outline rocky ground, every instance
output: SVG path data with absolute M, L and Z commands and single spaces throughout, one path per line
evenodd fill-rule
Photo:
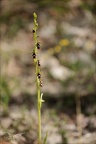
M 96 119 L 95 115 L 90 117 L 86 116 L 83 113 L 81 116 L 82 135 L 79 139 L 78 127 L 77 129 L 76 120 L 76 115 L 74 115 L 74 119 L 69 116 L 67 115 L 69 114 L 60 113 L 56 113 L 56 111 L 53 107 L 53 109 L 47 110 L 45 108 L 45 112 L 43 109 L 42 116 L 42 136 L 43 138 L 46 134 L 47 131 L 48 135 L 47 144 L 75 144 L 79 143 L 79 141 L 84 144 L 91 144 L 89 143 L 95 144 L 96 142 Z M 9 143 L 16 144 L 35 144 L 37 139 L 37 129 L 38 125 L 37 118 L 37 110 L 35 109 L 31 109 L 29 110 L 25 107 L 14 105 L 9 108 L 9 112 L 4 114 L 4 113 L 1 106 L 0 109 L 1 124 L 0 133 L 0 140 L 1 140 L 0 144 L 5 144 L 1 141 L 8 141 Z

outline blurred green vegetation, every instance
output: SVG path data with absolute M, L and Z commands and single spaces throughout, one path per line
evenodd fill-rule
M 1 95 L 0 98 L 0 102 L 3 103 L 5 108 L 8 107 L 11 95 L 11 92 L 9 87 L 8 82 L 6 79 L 6 77 L 2 77 L 4 76 L 0 77 L 0 92 L 1 90 L 0 95 Z
M 34 78 L 31 84 L 29 78 L 27 82 L 27 76 L 32 75 L 33 71 L 31 56 L 30 52 L 32 47 L 31 44 L 33 44 L 32 38 L 29 37 L 30 31 L 30 24 L 32 28 L 33 18 L 32 20 L 32 15 L 34 11 L 37 13 L 40 27 L 39 31 L 41 34 L 46 25 L 48 27 L 50 32 L 50 28 L 48 25 L 49 21 L 54 21 L 53 25 L 56 29 L 54 35 L 50 35 L 48 39 L 41 36 L 41 40 L 44 44 L 42 52 L 44 52 L 48 57 L 47 61 L 52 57 L 57 60 L 60 65 L 65 68 L 74 73 L 64 80 L 61 80 L 57 78 L 55 79 L 50 70 L 46 65 L 45 70 L 47 74 L 47 78 L 55 83 L 55 81 L 59 83 L 66 94 L 71 88 L 73 85 L 75 90 L 78 84 L 78 90 L 81 86 L 86 92 L 85 95 L 93 93 L 96 96 L 95 85 L 95 60 L 94 56 L 95 50 L 91 50 L 94 46 L 94 34 L 92 38 L 89 33 L 87 36 L 81 36 L 85 34 L 80 32 L 85 30 L 86 24 L 88 29 L 93 30 L 91 33 L 94 31 L 95 26 L 93 21 L 95 17 L 96 11 L 96 4 L 95 0 L 91 1 L 92 0 L 76 0 L 78 1 L 70 0 L 54 0 L 56 1 L 48 0 L 43 0 L 39 1 L 31 0 L 22 0 L 24 1 L 14 0 L 7 1 L 5 0 L 1 0 L 1 11 L 0 15 L 1 33 L 1 42 L 3 42 L 2 51 L 2 56 L 4 60 L 2 66 L 2 70 L 5 62 L 6 66 L 10 67 L 11 60 L 19 72 L 19 67 L 22 71 L 17 75 L 17 79 L 15 74 L 11 77 L 8 73 L 9 81 L 13 80 L 13 83 L 17 83 L 18 79 L 20 83 L 15 85 L 19 85 L 19 91 L 22 93 L 23 90 L 29 92 L 32 90 L 26 89 L 34 85 Z M 8 105 L 12 93 L 9 87 L 9 82 L 7 82 L 6 77 L 1 77 L 1 96 L 2 100 Z M 74 31 L 74 33 L 80 31 L 77 35 L 68 33 L 66 31 L 68 25 L 70 25 L 70 31 Z M 76 29 L 74 30 L 74 27 L 82 28 L 81 31 Z M 62 26 L 62 22 L 65 22 L 64 27 L 64 32 Z M 80 27 L 78 26 L 80 21 L 83 21 Z M 86 23 L 84 19 L 88 20 L 87 18 L 91 19 Z M 16 34 L 21 34 L 21 38 Z M 18 39 L 14 42 L 15 37 Z M 82 14 L 82 19 L 79 20 Z M 24 49 L 27 49 L 28 46 L 28 50 L 25 51 Z M 19 42 L 22 37 L 21 43 Z M 24 78 L 24 82 L 21 82 L 23 79 Z M 75 43 L 76 39 L 78 42 Z M 50 43 L 50 38 L 52 40 Z M 89 60 L 87 63 L 87 58 Z M 84 24 L 84 28 L 82 25 Z M 76 91 L 74 90 L 74 94 Z M 79 44 L 84 43 L 81 45 Z M 41 12 L 44 11 L 44 13 Z M 92 17 L 92 22 L 91 20 Z M 79 38 L 79 43 L 78 40 Z M 15 65 L 14 63 L 15 60 Z
M 36 97 L 35 76 L 34 78 L 35 71 L 33 62 L 32 57 L 32 52 L 34 44 L 32 32 L 33 24 L 33 13 L 36 12 L 38 16 L 38 25 L 39 23 L 38 33 L 40 40 L 41 48 L 40 53 L 41 71 L 43 82 L 42 92 L 44 93 L 44 98 L 45 102 L 42 109 L 42 114 L 44 126 L 42 129 L 53 125 L 57 130 L 55 129 L 54 133 L 60 136 L 62 144 L 68 144 L 69 140 L 74 132 L 75 130 L 77 132 L 78 123 L 76 118 L 78 114 L 76 113 L 76 109 L 79 105 L 76 105 L 76 100 L 77 96 L 80 96 L 78 101 L 81 102 L 81 112 L 82 110 L 81 118 L 85 126 L 83 135 L 90 133 L 86 131 L 86 126 L 88 125 L 86 121 L 90 121 L 91 116 L 96 114 L 96 43 L 96 36 L 95 32 L 96 26 L 96 0 L 28 0 L 1 0 L 0 3 L 0 47 L 1 51 L 0 56 L 1 61 L 0 86 L 0 116 L 2 116 L 2 121 L 4 116 L 4 126 L 6 121 L 8 121 L 9 126 L 6 127 L 14 133 L 27 131 L 24 137 L 27 141 L 24 143 L 31 142 L 31 143 L 37 138 L 34 138 L 37 132 L 37 112 L 33 109 L 37 108 L 36 101 Z M 6 118 L 5 118 L 2 107 L 6 110 L 9 108 L 10 111 Z M 69 133 L 70 136 L 67 136 L 66 123 L 70 128 L 71 134 Z M 77 135 L 73 136 L 77 139 Z M 54 135 L 52 140 L 55 140 Z M 51 135 L 47 137 L 50 139 Z M 53 127 L 50 129 L 54 130 Z M 30 116 L 32 116 L 31 121 Z M 36 117 L 36 120 L 33 118 Z

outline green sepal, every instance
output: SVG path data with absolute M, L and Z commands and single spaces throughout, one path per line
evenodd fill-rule
M 41 96 L 39 101 L 40 107 L 41 109 L 42 105 L 42 104 L 44 101 L 42 97 L 43 97 L 43 93 L 41 93 Z

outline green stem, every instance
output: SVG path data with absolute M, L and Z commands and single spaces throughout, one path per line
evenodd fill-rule
M 40 88 L 38 88 L 38 140 L 40 144 L 41 144 L 41 114 L 40 101 Z
M 36 80 L 37 94 L 37 98 L 38 112 L 38 144 L 41 144 L 41 106 L 40 108 L 41 102 L 40 103 L 41 98 L 40 86 L 40 82 L 37 75 L 39 71 L 38 65 L 37 62 L 38 59 L 36 55 L 36 59 L 34 61 L 36 68 Z M 34 35 L 35 46 L 33 51 L 37 54 L 37 45 L 36 47 L 37 43 L 37 34 L 36 33 L 38 25 L 37 20 L 37 16 L 34 12 L 33 16 L 34 14 L 34 32 L 35 30 Z
M 40 90 L 40 85 L 38 80 L 38 76 L 36 79 L 37 90 L 38 100 L 37 98 L 38 108 L 38 143 L 41 144 L 41 114 L 40 101 L 40 93 L 41 95 Z M 38 72 L 38 66 L 36 64 L 36 75 Z

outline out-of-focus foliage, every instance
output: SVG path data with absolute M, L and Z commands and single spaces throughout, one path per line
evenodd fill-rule
M 44 85 L 44 91 L 46 91 L 49 84 L 54 84 L 52 91 L 58 95 L 59 92 L 67 92 L 74 93 L 77 91 L 85 95 L 91 93 L 95 93 L 95 32 L 94 34 L 95 26 L 95 6 L 96 4 L 94 0 L 83 1 L 79 0 L 55 0 L 57 1 L 45 0 L 38 1 L 30 0 L 25 0 L 21 1 L 17 0 L 9 0 L 11 1 L 1 0 L 1 11 L 0 15 L 1 31 L 1 40 L 2 64 L 2 68 L 4 73 L 4 68 L 6 63 L 6 75 L 12 80 L 14 76 L 19 82 L 20 86 L 18 91 L 26 91 L 30 93 L 31 89 L 31 85 L 35 81 L 31 74 L 35 72 L 34 71 L 32 65 L 31 55 L 33 43 L 32 39 L 34 39 L 30 35 L 32 28 L 32 15 L 35 10 L 38 15 L 38 19 L 40 28 L 39 29 L 39 33 L 41 40 L 43 44 L 41 44 L 42 48 L 42 54 L 41 54 L 43 66 L 46 72 L 43 76 L 48 78 L 45 80 L 47 84 Z M 60 89 L 57 89 L 58 83 L 59 85 Z M 30 85 L 29 87 L 27 83 L 31 84 Z M 34 87 L 32 92 L 35 90 Z M 45 13 L 41 12 L 44 11 Z M 10 85 L 10 79 L 9 82 Z M 66 89 L 63 88 L 66 87 Z
M 80 96 L 82 115 L 79 113 L 83 131 L 83 143 L 94 144 L 96 143 L 96 119 L 95 115 L 96 113 L 96 31 L 96 0 L 0 0 L 0 30 L 1 36 L 0 43 L 1 55 L 0 60 L 1 64 L 0 87 L 0 98 L 1 102 L 0 109 L 0 116 L 2 116 L 0 123 L 3 128 L 8 130 L 9 133 L 12 132 L 15 134 L 19 132 L 23 133 L 24 131 L 23 143 L 33 143 L 36 141 L 37 125 L 37 114 L 35 100 L 36 91 L 35 80 L 34 76 L 35 72 L 32 56 L 33 46 L 34 46 L 32 30 L 33 28 L 33 13 L 36 12 L 38 17 L 39 28 L 37 32 L 38 33 L 41 46 L 39 56 L 41 64 L 41 70 L 43 82 L 42 92 L 44 93 L 44 99 L 46 102 L 43 106 L 42 123 L 43 127 L 42 128 L 44 134 L 43 137 L 45 137 L 46 130 L 49 130 L 48 137 L 48 142 L 52 144 L 60 143 L 73 144 L 71 143 L 77 144 L 78 131 L 76 124 L 76 100 L 77 96 Z M 7 116 L 4 115 L 3 106 L 8 105 L 9 102 L 9 109 L 10 113 L 7 113 Z M 19 141 L 21 144 L 23 142 Z
M 8 82 L 5 77 L 1 77 L 0 82 L 0 92 L 1 90 L 0 96 L 1 94 L 0 98 L 0 102 L 4 102 L 2 103 L 5 104 L 5 107 L 8 106 L 11 94 L 10 87 L 9 89 Z

